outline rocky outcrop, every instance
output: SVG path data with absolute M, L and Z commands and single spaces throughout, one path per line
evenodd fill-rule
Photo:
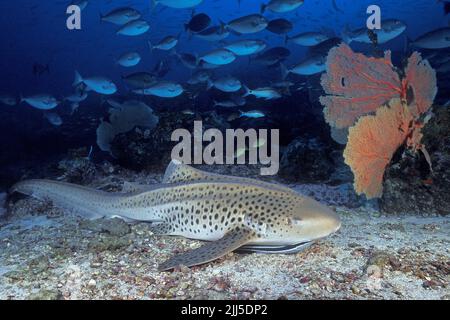
M 163 170 L 170 161 L 172 148 L 178 143 L 171 141 L 171 137 L 174 130 L 179 129 L 186 129 L 192 133 L 195 119 L 203 121 L 203 131 L 213 127 L 223 131 L 229 127 L 225 120 L 217 115 L 215 112 L 210 112 L 200 115 L 185 114 L 180 112 L 172 112 L 170 113 L 159 114 L 159 124 L 153 129 L 142 129 L 138 128 L 126 133 L 117 135 L 111 145 L 112 154 L 117 160 L 119 164 L 129 169 L 138 170 Z
M 280 169 L 279 173 L 281 177 L 289 181 L 309 183 L 327 182 L 334 170 L 334 165 L 333 160 L 330 155 L 330 147 L 316 138 L 299 137 L 289 144 L 282 155 L 280 163 Z
M 387 170 L 385 176 L 383 196 L 381 200 L 381 208 L 388 213 L 422 213 L 446 215 L 450 213 L 450 109 L 446 108 L 435 108 L 435 115 L 425 127 L 423 131 L 424 136 L 423 141 L 431 157 L 433 170 L 431 171 L 423 154 L 413 154 L 407 151 L 400 150 Z

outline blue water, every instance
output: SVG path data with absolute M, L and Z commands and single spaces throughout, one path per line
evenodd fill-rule
M 0 67 L 2 71 L 0 86 L 1 91 L 16 94 L 32 94 L 46 92 L 56 95 L 63 95 L 71 91 L 74 70 L 79 70 L 82 74 L 107 76 L 117 83 L 123 91 L 125 88 L 119 79 L 124 72 L 148 70 L 168 53 L 154 51 L 151 55 L 148 49 L 147 40 L 155 42 L 168 35 L 177 35 L 191 16 L 191 9 L 173 9 L 158 5 L 154 11 L 149 1 L 109 1 L 103 0 L 91 1 L 82 14 L 82 31 L 69 31 L 66 27 L 68 1 L 56 1 L 18 0 L 18 1 L 0 1 L 0 27 L 2 47 L 0 53 Z M 382 8 L 383 19 L 394 18 L 404 21 L 408 26 L 406 34 L 382 47 L 400 51 L 404 46 L 404 37 L 414 38 L 428 31 L 448 25 L 448 19 L 444 16 L 442 5 L 433 0 L 357 0 L 336 0 L 336 4 L 345 14 L 333 10 L 332 0 L 310 1 L 306 0 L 304 5 L 294 12 L 280 15 L 268 12 L 264 15 L 269 18 L 281 16 L 295 23 L 295 30 L 291 34 L 307 31 L 327 30 L 339 35 L 347 24 L 353 29 L 365 27 L 367 17 L 366 10 L 369 5 L 376 4 Z M 100 23 L 99 15 L 120 6 L 131 6 L 141 11 L 144 19 L 150 23 L 151 28 L 149 33 L 135 38 L 114 35 L 118 27 L 108 23 Z M 226 22 L 247 14 L 259 12 L 259 7 L 263 0 L 242 0 L 240 7 L 237 0 L 206 0 L 195 8 L 196 12 L 206 12 L 217 24 L 219 20 Z M 196 39 L 189 40 L 185 33 L 177 49 L 180 52 L 201 53 L 219 45 Z M 126 70 L 114 64 L 115 58 L 130 49 L 139 51 L 143 57 L 142 63 L 133 69 Z M 175 65 L 166 77 L 178 81 L 187 80 L 190 73 L 181 65 Z M 269 42 L 271 46 L 283 45 L 283 38 L 265 31 L 245 38 L 261 38 Z M 51 65 L 51 76 L 35 77 L 31 72 L 34 62 Z M 248 65 L 247 59 L 240 59 L 235 63 L 221 70 L 239 77 L 242 72 L 242 68 Z M 298 62 L 307 51 L 294 44 L 288 46 L 293 52 L 287 64 Z M 227 41 L 239 37 L 232 35 Z
M 102 76 L 110 79 L 118 86 L 118 94 L 136 99 L 122 80 L 123 75 L 141 71 L 150 72 L 161 61 L 169 60 L 170 71 L 163 78 L 178 82 L 191 92 L 176 99 L 177 109 L 190 108 L 206 111 L 213 109 L 213 99 L 227 97 L 216 90 L 208 91 L 202 85 L 192 90 L 186 83 L 192 73 L 167 52 L 156 50 L 150 52 L 148 42 L 156 43 L 164 37 L 182 35 L 176 48 L 177 52 L 200 55 L 238 39 L 260 39 L 266 41 L 269 47 L 285 46 L 284 37 L 265 31 L 254 34 L 240 36 L 233 34 L 222 43 L 213 43 L 190 37 L 184 30 L 184 24 L 191 19 L 192 9 L 174 9 L 160 5 L 153 7 L 150 1 L 129 0 L 125 1 L 91 0 L 81 15 L 82 30 L 68 30 L 66 26 L 66 10 L 71 0 L 24 0 L 10 1 L 2 0 L 0 4 L 0 71 L 0 93 L 6 93 L 15 97 L 47 93 L 59 99 L 73 93 L 73 84 L 75 69 L 85 77 Z M 101 95 L 91 93 L 86 102 L 82 103 L 79 112 L 71 117 L 67 104 L 54 109 L 63 117 L 64 124 L 59 127 L 52 126 L 43 116 L 43 112 L 23 103 L 13 107 L 0 106 L 0 187 L 16 182 L 28 169 L 37 170 L 54 158 L 60 158 L 71 148 L 96 146 L 96 129 L 102 118 L 108 117 L 108 107 L 101 104 Z M 294 23 L 294 29 L 289 35 L 312 31 L 320 31 L 332 36 L 340 37 L 345 27 L 353 30 L 365 27 L 368 16 L 366 12 L 368 6 L 374 4 L 381 7 L 383 20 L 394 18 L 405 22 L 408 28 L 402 35 L 378 48 L 382 50 L 392 49 L 394 61 L 398 64 L 409 55 L 407 42 L 427 32 L 449 25 L 449 16 L 444 15 L 443 4 L 434 0 L 306 0 L 303 6 L 291 13 L 277 14 L 267 11 L 263 14 L 267 19 L 284 18 Z M 296 91 L 294 95 L 269 103 L 252 98 L 247 110 L 260 109 L 269 113 L 262 127 L 282 128 L 282 144 L 287 145 L 296 137 L 306 135 L 329 135 L 318 98 L 321 94 L 319 77 L 315 76 L 310 78 L 293 75 L 290 80 L 298 84 L 308 82 L 310 90 Z M 279 68 L 269 68 L 249 62 L 249 57 L 239 57 L 236 61 L 215 71 L 215 77 L 232 75 L 250 87 L 267 86 L 281 78 Z M 207 0 L 195 8 L 195 13 L 207 13 L 216 25 L 250 14 L 259 13 L 261 5 L 269 0 Z M 115 35 L 120 26 L 100 21 L 100 15 L 125 6 L 133 7 L 142 13 L 142 18 L 150 23 L 150 31 L 142 36 L 130 37 Z M 130 51 L 138 51 L 142 57 L 141 63 L 132 68 L 124 68 L 114 63 L 120 55 Z M 310 49 L 291 43 L 287 43 L 291 54 L 284 64 L 290 67 L 305 58 Z M 140 98 L 156 110 L 163 109 L 171 111 L 172 99 Z M 448 76 L 440 74 L 438 84 L 441 89 L 438 98 L 444 104 L 449 98 L 445 88 L 449 85 Z M 369 54 L 373 53 L 372 45 L 352 43 L 353 49 Z M 38 75 L 33 74 L 33 66 L 37 64 L 49 66 L 49 72 Z M 108 155 L 94 147 L 94 154 L 97 159 Z M 191 99 L 194 94 L 199 94 L 197 100 Z

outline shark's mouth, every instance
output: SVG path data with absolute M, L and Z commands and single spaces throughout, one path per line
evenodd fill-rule
M 281 246 L 273 246 L 257 245 L 247 245 L 243 246 L 236 250 L 236 252 L 243 253 L 249 253 L 282 254 L 294 254 L 302 251 L 309 247 L 313 242 L 309 241 L 310 242 L 304 242 L 293 245 Z

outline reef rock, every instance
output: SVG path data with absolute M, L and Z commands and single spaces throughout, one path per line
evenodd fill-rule
M 6 213 L 5 205 L 7 194 L 5 193 L 0 193 L 0 218 L 2 218 Z
M 66 181 L 72 183 L 84 184 L 88 184 L 92 182 L 96 175 L 96 168 L 95 164 L 91 161 L 90 156 L 90 151 L 85 148 L 69 150 L 68 155 L 65 159 L 61 160 L 58 164 L 58 169 L 63 172 L 62 178 Z
M 179 142 L 171 142 L 171 137 L 174 130 L 179 129 L 185 129 L 193 133 L 194 120 L 203 121 L 203 131 L 213 127 L 223 131 L 230 126 L 220 117 L 214 112 L 210 112 L 199 115 L 184 114 L 180 112 L 172 112 L 170 113 L 164 113 L 159 115 L 159 124 L 153 129 L 138 128 L 129 132 L 117 135 L 114 139 L 111 145 L 112 154 L 118 161 L 120 165 L 133 170 L 156 170 L 163 169 L 170 161 L 172 148 Z
M 431 171 L 424 156 L 420 153 L 416 154 L 406 151 L 400 150 L 386 171 L 384 182 L 384 192 L 381 201 L 381 208 L 388 213 L 407 213 L 436 214 L 445 215 L 450 214 L 450 109 L 446 108 L 434 109 L 435 115 L 422 131 L 424 136 L 422 140 L 428 151 L 431 157 L 433 167 L 433 171 Z
M 316 138 L 299 137 L 288 145 L 281 158 L 279 175 L 283 178 L 290 181 L 309 183 L 328 182 L 334 170 L 335 170 L 333 160 L 330 155 L 331 151 L 331 147 Z

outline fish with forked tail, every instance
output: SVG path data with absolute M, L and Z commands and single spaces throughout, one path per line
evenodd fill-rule
M 166 171 L 162 184 L 153 186 L 129 185 L 125 193 L 108 193 L 77 185 L 47 180 L 32 180 L 20 182 L 13 187 L 11 191 L 29 195 L 39 199 L 49 199 L 55 205 L 75 214 L 90 218 L 111 217 L 119 217 L 124 219 L 151 222 L 154 233 L 160 235 L 181 236 L 192 239 L 207 241 L 202 247 L 173 257 L 159 266 L 160 271 L 170 270 L 180 265 L 191 266 L 203 264 L 219 258 L 234 250 L 271 253 L 291 253 L 299 251 L 314 241 L 327 236 L 337 231 L 341 224 L 339 217 L 327 207 L 282 185 L 258 181 L 253 179 L 212 174 L 195 169 L 173 160 Z

